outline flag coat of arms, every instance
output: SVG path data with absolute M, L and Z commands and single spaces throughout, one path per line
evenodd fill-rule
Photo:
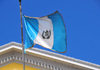
M 66 40 L 66 32 L 65 27 L 62 16 L 61 15 L 57 10 L 56 12 L 47 16 L 37 18 L 35 17 L 28 17 L 24 16 L 25 26 L 26 33 L 24 34 L 26 34 L 25 43 L 25 49 L 32 47 L 36 44 L 37 44 L 43 47 L 59 52 L 66 52 L 66 48 L 67 50 L 66 45 L 67 47 Z

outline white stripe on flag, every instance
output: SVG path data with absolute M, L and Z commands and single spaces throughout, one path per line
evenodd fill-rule
M 51 19 L 49 19 L 48 17 L 42 17 L 42 18 L 38 19 L 38 22 L 39 22 L 39 31 L 37 36 L 36 39 L 34 40 L 34 43 L 38 44 L 46 48 L 48 48 L 48 49 L 52 49 L 53 46 L 53 43 L 54 43 L 54 33 L 53 33 L 53 25 Z M 47 34 L 49 34 L 50 35 L 50 38 L 49 39 L 46 39 L 48 37 L 44 35 L 46 34 L 46 32 L 47 32 Z M 45 36 L 45 39 L 42 37 Z M 51 35 L 50 35 L 50 32 L 51 32 Z M 47 31 L 48 31 L 48 32 Z

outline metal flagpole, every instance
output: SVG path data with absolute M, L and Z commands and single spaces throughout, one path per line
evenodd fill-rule
M 23 35 L 23 30 L 22 17 L 22 11 L 21 4 L 21 0 L 19 0 L 20 10 L 20 14 L 21 26 L 21 34 L 22 46 L 22 54 L 23 66 L 23 70 L 25 70 L 25 57 L 24 52 L 24 48 Z

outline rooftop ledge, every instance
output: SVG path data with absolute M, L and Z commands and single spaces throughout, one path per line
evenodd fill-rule
M 86 68 L 89 69 L 96 70 L 100 70 L 100 65 L 95 64 L 81 60 L 77 59 L 67 56 L 66 56 L 59 54 L 44 50 L 36 48 L 32 48 L 30 49 L 26 49 L 26 53 L 29 54 L 39 57 L 45 58 L 59 62 L 66 64 L 72 65 L 76 67 Z M 20 43 L 12 42 L 9 43 L 2 46 L 0 46 L 0 54 L 6 53 L 5 52 L 10 50 L 13 49 L 17 51 L 20 51 L 21 53 L 22 48 Z

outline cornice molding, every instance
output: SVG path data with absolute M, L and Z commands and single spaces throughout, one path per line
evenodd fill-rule
M 77 68 L 82 68 L 85 69 L 83 68 L 95 70 L 100 70 L 100 65 L 95 64 L 84 61 L 70 57 L 66 56 L 51 52 L 44 50 L 42 50 L 37 48 L 33 48 L 31 49 L 27 49 L 26 52 L 27 54 L 32 55 L 39 57 L 48 59 L 54 61 L 69 65 L 71 65 Z M 17 51 L 21 52 L 22 48 L 20 43 L 12 42 L 5 45 L 1 46 L 0 47 L 0 54 L 6 53 L 7 51 L 11 51 L 12 49 Z

